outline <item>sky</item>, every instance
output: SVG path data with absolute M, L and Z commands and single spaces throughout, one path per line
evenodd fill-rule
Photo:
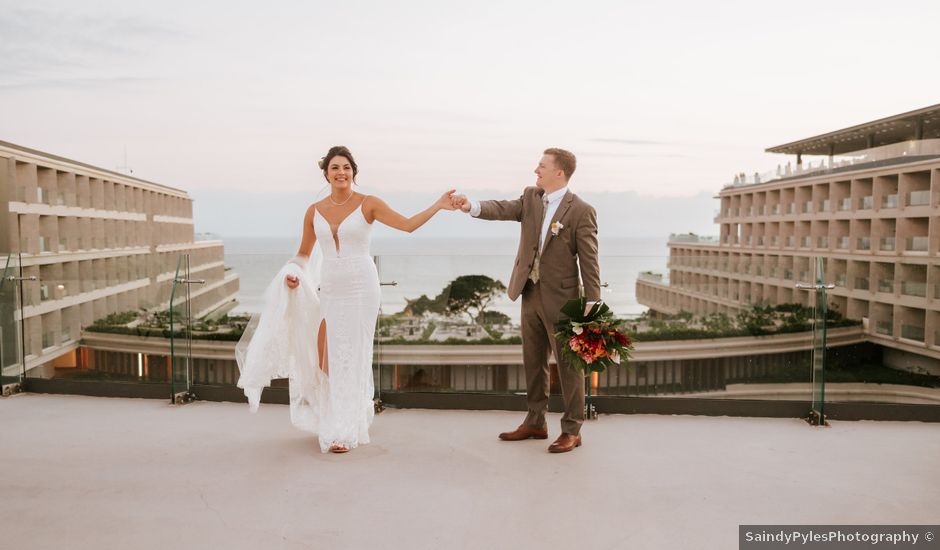
M 453 2 L 448 1 L 240 2 L 18 1 L 0 0 L 0 139 L 111 169 L 132 169 L 135 176 L 187 190 L 195 200 L 196 229 L 227 235 L 282 235 L 324 187 L 316 162 L 333 144 L 349 145 L 360 164 L 360 186 L 408 214 L 452 187 L 481 198 L 515 196 L 534 181 L 533 170 L 544 148 L 558 145 L 576 153 L 579 165 L 571 189 L 597 200 L 601 224 L 629 235 L 663 234 L 676 228 L 714 234 L 712 196 L 738 172 L 766 171 L 789 159 L 762 152 L 767 147 L 940 102 L 940 72 L 933 70 L 940 48 L 935 36 L 940 2 L 915 0 L 902 3 L 860 1 L 718 2 L 551 1 Z M 435 219 L 436 233 L 464 232 L 469 226 L 455 217 Z

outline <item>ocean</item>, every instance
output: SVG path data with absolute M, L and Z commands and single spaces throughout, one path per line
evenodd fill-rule
M 382 286 L 381 310 L 385 315 L 402 311 L 408 300 L 426 294 L 432 299 L 453 279 L 462 275 L 485 275 L 508 284 L 518 242 L 514 239 L 441 239 L 408 236 L 401 238 L 373 239 L 372 251 L 377 258 L 379 276 Z M 601 256 L 601 280 L 609 286 L 603 289 L 603 298 L 618 316 L 632 316 L 642 313 L 646 308 L 636 302 L 635 283 L 639 271 L 666 272 L 668 253 L 665 238 L 601 239 L 599 244 Z M 223 239 L 225 247 L 225 264 L 240 276 L 239 304 L 233 312 L 254 313 L 260 310 L 263 292 L 284 263 L 295 254 L 299 242 L 297 238 L 258 238 L 231 237 Z M 504 295 L 486 308 L 507 314 L 515 323 L 519 321 L 519 306 Z

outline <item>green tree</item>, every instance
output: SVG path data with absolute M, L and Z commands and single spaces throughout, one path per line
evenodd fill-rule
M 506 324 L 510 323 L 511 319 L 509 316 L 501 312 L 495 311 L 483 311 L 477 320 L 485 326 Z
M 497 296 L 506 291 L 506 287 L 499 281 L 484 275 L 464 275 L 450 282 L 443 290 L 436 300 L 442 300 L 448 312 L 454 314 L 466 313 L 470 318 L 471 322 L 481 317 L 484 313 L 486 308 Z M 476 316 L 470 311 L 475 310 Z

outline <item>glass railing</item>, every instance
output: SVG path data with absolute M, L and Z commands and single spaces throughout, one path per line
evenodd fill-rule
M 879 247 L 881 251 L 896 251 L 896 242 L 894 237 L 884 237 L 880 239 L 880 247 Z
M 20 279 L 23 275 L 20 269 L 19 254 L 0 255 L 0 385 L 19 384 L 25 373 L 23 348 L 22 344 L 24 335 L 22 323 L 22 314 L 20 298 L 20 285 L 29 283 Z
M 930 190 L 922 190 L 920 191 L 913 191 L 908 193 L 907 198 L 907 206 L 925 206 L 930 204 Z
M 878 292 L 889 293 L 894 293 L 894 279 L 879 279 L 878 284 Z
M 821 212 L 829 212 L 830 210 L 830 200 L 826 199 L 819 202 L 819 206 L 818 211 Z
M 838 201 L 838 207 L 839 211 L 849 211 L 852 209 L 852 205 L 851 198 L 844 198 Z
M 786 239 L 786 246 L 789 247 L 794 248 L 796 245 L 796 238 L 793 236 L 788 236 Z
M 823 236 L 818 238 L 817 243 L 817 247 L 820 248 L 828 248 L 829 246 L 829 241 L 828 237 Z
M 860 290 L 869 290 L 869 278 L 865 277 L 855 277 L 855 289 Z
M 927 252 L 928 248 L 929 238 L 926 236 L 918 236 L 906 239 L 906 251 L 917 252 Z
M 811 201 L 807 201 L 803 203 L 802 212 L 805 213 L 812 213 L 813 211 L 813 202 Z
M 870 196 L 865 196 L 860 199 L 859 204 L 859 210 L 869 210 L 873 209 L 874 203 L 873 196 L 869 195 Z
M 926 290 L 927 286 L 925 282 L 907 281 L 903 281 L 901 287 L 901 293 L 909 296 L 926 297 Z
M 812 248 L 812 237 L 806 236 L 801 238 L 801 247 L 804 248 Z
M 735 177 L 735 181 L 726 185 L 726 187 L 764 183 L 784 178 L 809 175 L 852 166 L 906 157 L 931 156 L 940 155 L 940 139 L 921 139 L 908 141 L 866 149 L 822 159 L 792 166 L 791 164 L 779 165 L 773 170 Z
M 836 249 L 848 249 L 850 244 L 850 240 L 848 236 L 837 237 L 836 244 Z
M 923 326 L 904 324 L 902 322 L 900 337 L 905 339 L 918 341 L 919 342 L 924 342 L 925 338 L 925 330 Z
M 871 239 L 866 237 L 860 237 L 857 241 L 857 249 L 860 250 L 867 251 L 871 249 Z
M 890 209 L 898 207 L 898 194 L 894 193 L 894 194 L 885 195 L 882 201 L 881 208 Z
M 810 293 L 795 287 L 795 282 L 814 282 L 816 274 L 804 257 L 794 268 L 772 259 L 733 254 L 729 259 L 706 258 L 706 252 L 668 257 L 663 240 L 630 242 L 622 248 L 648 250 L 647 254 L 601 254 L 601 294 L 638 344 L 633 360 L 588 378 L 592 395 L 811 401 L 813 393 L 812 334 L 815 301 Z M 515 242 L 494 241 L 486 244 L 410 244 L 375 257 L 381 289 L 380 309 L 373 351 L 373 374 L 378 396 L 392 404 L 397 393 L 447 393 L 512 395 L 524 404 L 526 372 L 522 359 L 521 337 L 523 332 L 520 300 L 510 301 L 506 290 L 515 259 Z M 140 302 L 80 332 L 82 305 L 63 305 L 74 300 L 87 304 L 79 281 L 64 281 L 70 298 L 62 301 L 61 318 L 39 329 L 35 348 L 49 342 L 55 351 L 67 336 L 73 347 L 81 337 L 83 346 L 71 365 L 65 360 L 45 376 L 96 381 L 179 385 L 176 374 L 185 372 L 196 395 L 201 386 L 218 386 L 233 391 L 238 375 L 233 349 L 251 314 L 260 311 L 265 288 L 293 251 L 294 241 L 283 251 L 226 255 L 224 264 L 242 279 L 237 302 L 231 310 L 217 304 L 225 301 L 225 292 L 210 296 L 217 274 L 200 272 L 198 263 L 191 266 L 190 278 L 207 279 L 208 284 L 191 287 L 190 314 L 183 313 L 184 304 L 175 300 L 173 316 L 167 308 L 175 273 L 162 277 L 145 312 Z M 851 310 L 869 312 L 864 295 L 849 297 L 829 295 L 829 344 L 863 357 L 835 364 L 838 383 L 867 384 L 873 371 L 879 380 L 891 380 L 894 373 L 863 347 L 855 347 L 865 329 L 862 318 L 848 318 Z M 709 352 L 697 359 L 685 359 L 683 350 L 700 349 L 706 340 Z M 564 282 L 566 292 L 577 294 L 577 277 Z M 189 366 L 173 361 L 180 345 Z M 855 277 L 855 288 L 868 288 L 868 278 Z M 837 286 L 845 287 L 845 273 L 833 274 Z M 826 400 L 846 398 L 850 394 L 834 391 Z M 552 392 L 560 391 L 556 377 L 550 377 Z M 51 289 L 63 281 L 42 281 Z M 272 384 L 282 392 L 286 380 Z M 55 334 L 40 343 L 39 334 Z M 411 252 L 426 247 L 426 255 Z
M 880 320 L 876 321 L 875 328 L 876 333 L 882 335 L 891 336 L 893 333 L 893 321 L 889 320 Z

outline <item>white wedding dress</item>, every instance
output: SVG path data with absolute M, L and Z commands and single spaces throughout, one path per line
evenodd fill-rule
M 327 452 L 333 443 L 352 448 L 369 442 L 369 428 L 374 416 L 374 386 L 372 370 L 373 341 L 380 300 L 380 290 L 377 270 L 370 254 L 371 226 L 366 220 L 361 205 L 336 226 L 336 239 L 329 223 L 315 208 L 312 222 L 317 240 L 317 261 L 312 261 L 304 268 L 290 262 L 279 272 L 266 291 L 264 310 L 250 322 L 235 351 L 241 373 L 238 386 L 243 388 L 253 411 L 257 410 L 262 388 L 270 384 L 271 378 L 289 378 L 291 422 L 298 428 L 318 434 L 321 451 Z M 316 347 L 321 318 L 325 322 L 328 375 L 320 369 Z M 301 286 L 290 292 L 284 283 L 284 277 L 289 274 L 299 276 Z M 320 263 L 319 281 L 315 270 Z

